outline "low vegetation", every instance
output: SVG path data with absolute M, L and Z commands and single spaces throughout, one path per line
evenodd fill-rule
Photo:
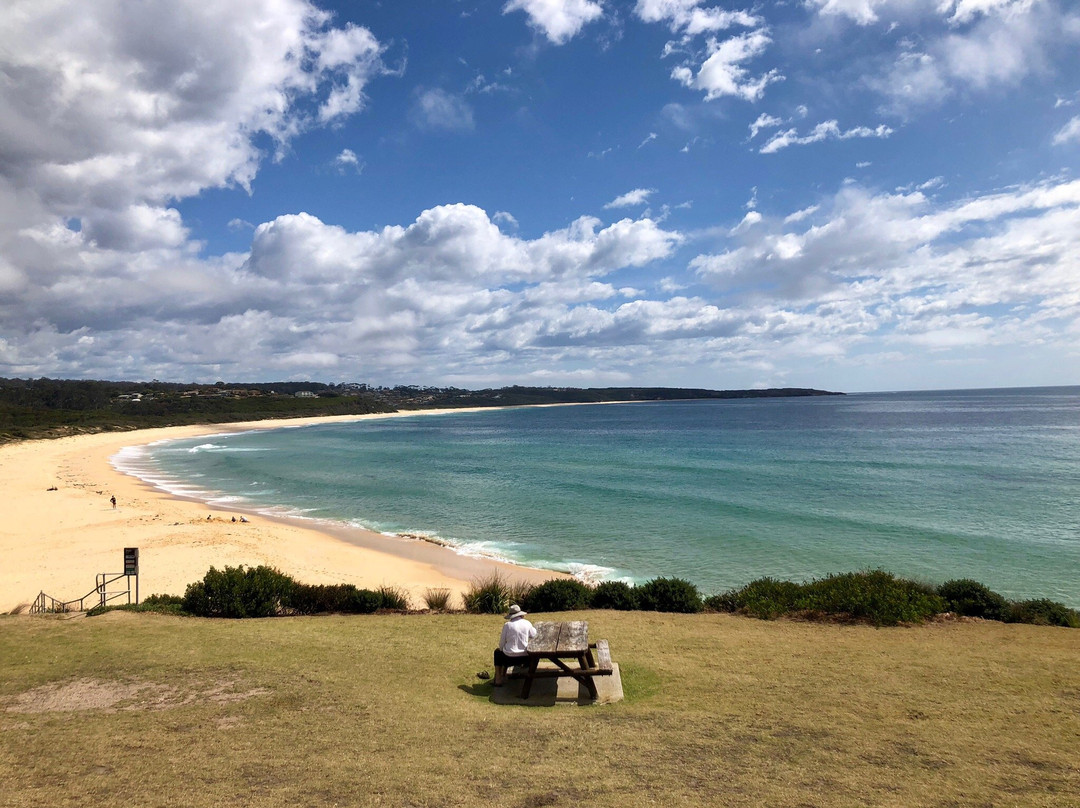
M 464 611 L 474 614 L 503 614 L 516 602 L 529 612 L 545 613 L 600 609 L 678 613 L 724 612 L 770 620 L 783 616 L 831 622 L 855 622 L 881 626 L 922 623 L 943 613 L 1011 623 L 1080 628 L 1080 612 L 1053 601 L 1040 599 L 1011 602 L 977 582 L 967 579 L 950 580 L 937 587 L 894 576 L 883 569 L 832 575 L 801 584 L 764 577 L 739 588 L 703 599 L 697 587 L 685 579 L 660 577 L 636 586 L 613 580 L 593 587 L 572 579 L 554 579 L 538 585 L 511 582 L 496 572 L 474 582 L 463 594 Z M 89 613 L 94 615 L 114 610 L 147 611 L 208 617 L 242 618 L 336 613 L 367 614 L 383 611 L 407 612 L 414 607 L 404 589 L 385 585 L 377 590 L 360 589 L 352 585 L 312 585 L 300 583 L 271 567 L 211 568 L 201 581 L 189 584 L 183 598 L 154 594 L 135 605 L 99 607 Z M 452 595 L 448 589 L 429 589 L 422 595 L 426 612 L 451 612 Z

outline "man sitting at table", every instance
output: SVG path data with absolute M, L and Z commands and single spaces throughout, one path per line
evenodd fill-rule
M 494 652 L 495 679 L 494 686 L 505 685 L 507 668 L 518 664 L 527 658 L 527 647 L 529 640 L 536 636 L 537 630 L 525 617 L 527 613 L 514 603 L 510 608 L 503 626 L 498 647 Z

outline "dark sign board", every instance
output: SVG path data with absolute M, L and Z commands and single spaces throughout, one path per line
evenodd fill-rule
M 124 575 L 137 575 L 139 562 L 139 548 L 124 548 Z

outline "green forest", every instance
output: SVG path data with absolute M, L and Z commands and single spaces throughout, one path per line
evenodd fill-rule
M 376 387 L 356 383 L 328 384 L 317 382 L 232 383 L 218 382 L 213 384 L 84 380 L 0 378 L 0 443 L 26 439 L 60 437 L 74 434 L 202 423 L 220 423 L 266 419 L 395 412 L 401 410 L 619 401 L 648 401 L 825 395 L 840 394 L 804 388 L 782 388 L 755 390 L 719 390 L 649 387 L 580 388 L 515 386 L 478 390 L 416 386 Z

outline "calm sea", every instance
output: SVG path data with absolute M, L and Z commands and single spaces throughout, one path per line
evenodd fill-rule
M 646 580 L 659 575 L 687 577 L 709 595 L 765 575 L 799 581 L 830 573 L 878 567 L 932 582 L 970 576 L 1011 598 L 1048 597 L 1080 608 L 1080 387 L 852 395 L 842 397 L 673 402 L 518 409 L 410 417 L 245 433 L 124 450 L 116 464 L 170 491 L 211 501 L 219 512 L 231 506 L 351 524 L 387 533 L 419 533 L 448 542 L 461 552 L 604 579 Z

